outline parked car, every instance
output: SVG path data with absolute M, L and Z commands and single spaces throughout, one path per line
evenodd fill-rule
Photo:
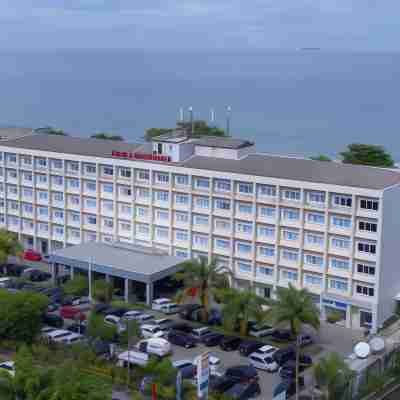
M 179 312 L 180 308 L 178 304 L 176 303 L 170 303 L 162 305 L 159 311 L 165 314 L 169 315 L 176 314 Z
M 76 302 L 79 298 L 79 296 L 76 296 L 68 295 L 64 297 L 61 304 L 64 306 L 72 306 L 74 302 Z
M 31 261 L 41 261 L 42 259 L 42 257 L 40 253 L 32 249 L 28 249 L 23 252 L 23 259 Z
M 70 345 L 85 341 L 86 340 L 84 336 L 81 334 L 77 333 L 69 332 L 69 335 L 54 339 L 54 342 L 59 343 L 66 345 Z
M 230 336 L 226 336 L 221 340 L 220 344 L 220 348 L 225 351 L 233 351 L 238 349 L 242 340 L 238 337 Z
M 15 363 L 12 361 L 6 361 L 1 363 L 0 364 L 0 371 L 4 371 L 11 375 L 11 376 L 15 376 Z
M 138 320 L 141 315 L 145 314 L 141 311 L 135 310 L 125 311 L 122 315 L 119 315 L 113 312 L 109 314 L 114 315 L 115 315 L 123 318 L 129 320 L 129 319 Z
M 277 397 L 281 394 L 285 392 L 286 392 L 286 398 L 290 398 L 295 395 L 296 391 L 296 386 L 294 378 L 293 380 L 284 380 L 275 387 L 273 391 L 273 398 Z M 304 386 L 304 378 L 303 376 L 299 376 L 299 386 L 302 387 Z
M 280 349 L 277 349 L 279 348 L 273 346 L 267 345 L 263 345 L 263 346 L 257 349 L 254 353 L 261 355 L 267 355 L 271 356 L 273 354 Z
M 279 370 L 279 374 L 282 379 L 294 379 L 295 377 L 295 373 L 296 363 L 294 359 L 293 359 L 286 361 L 286 362 Z M 310 356 L 306 355 L 300 355 L 299 360 L 299 371 L 301 372 L 312 365 L 312 359 Z
M 76 323 L 67 327 L 67 331 L 68 330 L 75 333 L 79 333 L 83 335 L 86 333 L 87 325 L 83 323 Z
M 249 355 L 249 360 L 251 365 L 258 369 L 264 370 L 270 372 L 275 372 L 279 369 L 279 365 L 277 363 L 273 358 L 272 355 L 264 354 L 253 353 Z
M 53 312 L 58 310 L 60 306 L 58 303 L 49 303 L 47 309 L 48 312 Z
M 4 289 L 5 288 L 10 288 L 12 285 L 12 278 L 10 277 L 1 277 L 0 280 L 0 288 Z
M 309 345 L 313 343 L 313 341 L 312 337 L 308 334 L 303 334 L 299 336 L 298 340 L 301 347 L 303 347 Z
M 176 323 L 177 322 L 173 320 L 168 318 L 160 318 L 162 319 L 157 319 L 150 322 L 152 324 L 157 326 L 161 329 L 167 331 L 169 331 Z
M 173 330 L 170 330 L 168 334 L 168 339 L 172 344 L 186 348 L 191 348 L 196 346 L 196 340 L 192 338 L 192 337 L 185 333 Z
M 104 311 L 110 308 L 109 304 L 103 303 L 98 303 L 93 306 L 93 312 L 95 313 L 102 314 L 103 312 Z
M 227 376 L 219 376 L 211 375 L 210 378 L 210 388 L 216 393 L 222 394 L 231 388 L 236 384 L 237 384 L 237 380 L 231 377 Z
M 246 341 L 242 341 L 238 349 L 240 354 L 244 356 L 247 356 L 260 348 L 264 346 L 264 343 L 250 340 L 244 340 Z
M 114 315 L 120 317 L 124 316 L 124 314 L 126 314 L 129 312 L 127 308 L 121 307 L 110 307 L 103 311 L 103 314 L 108 315 Z
M 71 332 L 67 330 L 61 329 L 58 329 L 51 331 L 46 334 L 45 335 L 48 341 L 51 342 L 55 342 L 60 340 L 60 339 L 65 337 L 71 335 Z
M 274 360 L 281 366 L 290 360 L 295 359 L 296 352 L 294 346 L 290 346 L 285 348 L 277 350 L 273 355 Z
M 58 328 L 62 328 L 64 324 L 64 320 L 60 316 L 53 314 L 45 314 L 42 318 L 43 323 L 52 327 Z
M 172 300 L 168 298 L 161 298 L 153 300 L 151 308 L 156 311 L 161 311 L 162 307 L 162 306 L 173 303 L 172 302 Z
M 282 329 L 276 329 L 271 335 L 271 339 L 272 339 L 279 342 L 280 341 L 291 341 L 292 339 L 292 335 L 290 330 Z
M 226 337 L 222 334 L 216 333 L 210 333 L 204 337 L 202 341 L 205 346 L 210 347 L 217 346 L 221 344 L 221 341 Z
M 190 334 L 191 333 L 193 328 L 189 325 L 187 323 L 183 323 L 179 322 L 176 321 L 173 326 L 172 326 L 169 328 L 186 334 Z
M 145 313 L 138 315 L 135 319 L 141 324 L 149 324 L 154 320 L 154 316 L 150 314 Z
M 202 341 L 204 338 L 212 333 L 208 327 L 200 327 L 202 328 L 197 328 L 191 330 L 193 331 L 189 334 L 198 342 L 202 342 Z
M 51 278 L 51 274 L 46 272 L 40 271 L 34 271 L 30 274 L 30 278 L 29 279 L 33 282 L 43 282 L 48 280 Z
M 123 324 L 120 317 L 117 316 L 112 314 L 113 315 L 106 315 L 104 319 L 104 322 L 106 325 L 113 326 L 116 328 L 118 333 L 121 333 L 125 331 L 126 329 L 126 325 Z
M 225 392 L 223 393 L 229 398 L 235 400 L 248 400 L 260 395 L 261 393 L 261 389 L 258 382 L 250 382 L 246 383 L 238 383 L 236 384 Z
M 129 364 L 132 366 L 138 365 L 141 366 L 146 366 L 150 359 L 150 355 L 145 352 L 141 351 L 134 350 L 130 350 L 122 353 L 118 355 L 118 358 L 117 365 L 121 367 L 126 368 Z
M 225 373 L 225 376 L 230 377 L 236 380 L 236 382 L 243 382 L 258 381 L 259 377 L 257 371 L 253 366 L 249 365 L 237 365 L 239 366 L 234 366 L 227 369 Z
M 86 315 L 78 308 L 71 306 L 62 306 L 60 309 L 60 316 L 65 319 L 80 320 L 82 321 L 86 319 Z
M 200 312 L 203 308 L 201 305 L 197 304 L 187 304 L 180 307 L 179 314 L 182 319 L 184 319 L 192 321 L 198 321 L 199 319 Z
M 275 329 L 272 326 L 264 324 L 258 324 L 251 326 L 249 330 L 249 334 L 250 336 L 259 337 L 263 337 L 269 335 L 273 333 Z
M 139 351 L 155 355 L 161 357 L 167 356 L 167 355 L 171 354 L 172 350 L 171 344 L 168 340 L 161 338 L 152 338 L 148 339 L 142 340 L 137 343 L 136 347 Z
M 141 325 L 140 329 L 142 337 L 144 338 L 159 337 L 166 335 L 166 332 L 162 330 L 162 329 L 155 325 L 143 324 L 145 325 Z
M 220 358 L 210 354 L 209 359 L 209 363 L 210 375 L 214 375 L 221 376 L 223 375 L 221 370 L 222 366 L 222 363 Z M 200 355 L 193 360 L 193 364 L 196 365 L 197 365 L 198 357 L 199 359 Z
M 0 267 L 0 272 L 3 274 L 5 274 L 16 277 L 22 276 L 21 275 L 27 267 L 22 265 L 9 263 L 5 263 L 7 264 L 2 264 Z

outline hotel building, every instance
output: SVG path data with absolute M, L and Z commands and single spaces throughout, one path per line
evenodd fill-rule
M 59 248 L 89 241 L 115 241 L 155 246 L 183 259 L 199 256 L 217 257 L 219 263 L 232 269 L 237 287 L 268 297 L 273 296 L 275 287 L 291 284 L 310 289 L 325 319 L 333 310 L 340 315 L 344 325 L 357 328 L 367 326 L 375 330 L 393 313 L 396 295 L 400 292 L 400 269 L 397 264 L 400 224 L 400 174 L 392 170 L 261 154 L 256 152 L 251 142 L 230 138 L 210 138 L 196 139 L 177 134 L 161 136 L 146 144 L 136 144 L 69 137 L 34 134 L 0 142 L 0 226 L 18 234 L 24 246 L 46 253 Z

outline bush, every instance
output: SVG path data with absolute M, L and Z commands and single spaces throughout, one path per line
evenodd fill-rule
M 83 276 L 75 276 L 73 280 L 68 281 L 64 286 L 64 290 L 65 294 L 69 295 L 78 296 L 84 296 L 88 294 L 89 287 L 87 278 Z
M 343 316 L 341 312 L 337 311 L 332 311 L 330 312 L 329 312 L 326 318 L 327 322 L 332 323 L 336 323 L 342 320 L 343 318 Z

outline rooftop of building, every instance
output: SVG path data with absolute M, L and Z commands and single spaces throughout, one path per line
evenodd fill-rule
M 194 144 L 198 146 L 212 147 L 230 149 L 240 149 L 246 147 L 252 146 L 255 144 L 247 140 L 240 139 L 229 137 L 224 137 L 212 136 L 206 137 L 207 136 L 194 140 Z
M 31 128 L 11 127 L 2 127 L 4 128 L 0 128 L 0 141 L 6 141 L 15 139 L 29 135 L 33 135 L 34 133 L 33 129 Z
M 117 242 L 112 243 L 96 242 L 88 242 L 60 249 L 53 252 L 50 257 L 50 262 L 54 262 L 88 269 L 90 264 L 93 271 L 106 273 L 112 270 L 114 275 L 147 283 L 156 281 L 172 274 L 177 271 L 182 263 L 182 259 L 172 256 L 161 250 L 150 247 Z

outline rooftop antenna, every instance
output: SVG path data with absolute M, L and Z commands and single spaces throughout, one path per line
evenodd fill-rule
M 184 122 L 184 111 L 182 107 L 179 109 L 179 120 L 180 122 Z
M 231 106 L 227 106 L 226 113 L 226 135 L 229 136 L 230 136 L 230 126 L 231 110 Z
M 210 111 L 211 113 L 211 123 L 214 123 L 215 119 L 215 112 L 213 108 L 212 107 Z
M 194 123 L 193 112 L 193 108 L 191 105 L 188 110 L 189 110 L 190 116 L 191 132 L 192 137 L 194 134 Z

